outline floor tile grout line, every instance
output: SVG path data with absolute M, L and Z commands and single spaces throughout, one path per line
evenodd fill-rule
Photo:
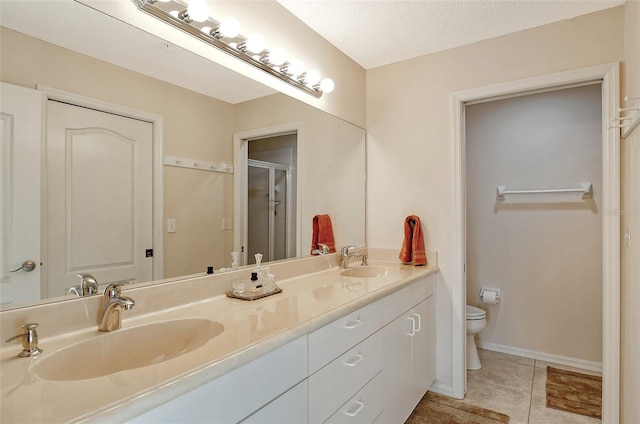
M 531 423 L 531 416 L 533 399 L 533 395 L 534 387 L 535 383 L 536 367 L 537 360 L 534 360 L 533 374 L 531 384 L 531 389 L 529 403 L 529 409 L 528 413 L 527 422 L 529 424 Z

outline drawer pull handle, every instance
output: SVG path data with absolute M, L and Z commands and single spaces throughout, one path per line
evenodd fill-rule
M 417 313 L 413 312 L 413 314 L 416 318 L 417 316 L 417 326 L 416 331 L 421 331 L 421 315 Z
M 359 318 L 358 318 L 353 321 L 346 323 L 344 326 L 345 329 L 353 329 L 360 325 L 362 322 L 363 321 Z
M 349 411 L 343 411 L 344 414 L 350 417 L 354 417 L 360 413 L 360 412 L 364 407 L 365 406 L 363 402 L 361 401 L 357 401 L 356 405 L 358 406 L 353 410 Z
M 356 356 L 351 358 L 345 362 L 345 365 L 350 367 L 354 367 L 355 366 L 364 358 L 362 354 L 357 354 Z
M 410 320 L 411 320 L 412 324 L 411 331 L 409 334 L 409 336 L 414 336 L 416 333 L 416 321 L 414 317 L 409 316 L 405 317 Z

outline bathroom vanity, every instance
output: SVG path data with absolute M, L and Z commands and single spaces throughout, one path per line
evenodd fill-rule
M 134 309 L 124 312 L 122 328 L 110 333 L 98 333 L 94 318 L 99 296 L 1 313 L 3 339 L 27 320 L 39 322 L 41 355 L 31 358 L 18 358 L 19 344 L 2 347 L 2 422 L 212 422 L 281 423 L 404 422 L 435 378 L 435 332 L 433 294 L 437 266 L 415 267 L 383 260 L 391 257 L 370 252 L 370 266 L 353 265 L 347 273 L 338 267 L 339 255 L 293 260 L 271 265 L 283 293 L 251 302 L 224 297 L 234 278 L 243 277 L 250 269 L 125 291 L 137 303 Z M 85 328 L 78 328 L 74 320 L 84 316 Z

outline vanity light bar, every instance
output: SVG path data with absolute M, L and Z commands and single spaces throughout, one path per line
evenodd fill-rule
M 287 72 L 292 63 L 286 62 L 279 66 L 271 64 L 269 60 L 269 51 L 265 49 L 259 54 L 254 54 L 247 49 L 247 38 L 239 34 L 235 37 L 223 37 L 219 32 L 220 22 L 210 18 L 200 22 L 190 19 L 187 12 L 188 4 L 181 0 L 132 0 L 138 9 L 192 36 L 280 79 L 297 88 L 317 98 L 321 97 L 323 93 L 322 87 L 330 87 L 324 90 L 329 93 L 333 88 L 333 81 L 327 79 L 320 83 L 315 83 L 311 86 L 306 85 L 307 73 L 303 72 L 299 75 L 292 75 Z

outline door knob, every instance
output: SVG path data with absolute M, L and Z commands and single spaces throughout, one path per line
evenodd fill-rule
M 34 261 L 28 260 L 27 260 L 17 269 L 10 271 L 11 273 L 16 272 L 23 270 L 26 272 L 30 272 L 34 270 L 36 268 L 36 264 Z

